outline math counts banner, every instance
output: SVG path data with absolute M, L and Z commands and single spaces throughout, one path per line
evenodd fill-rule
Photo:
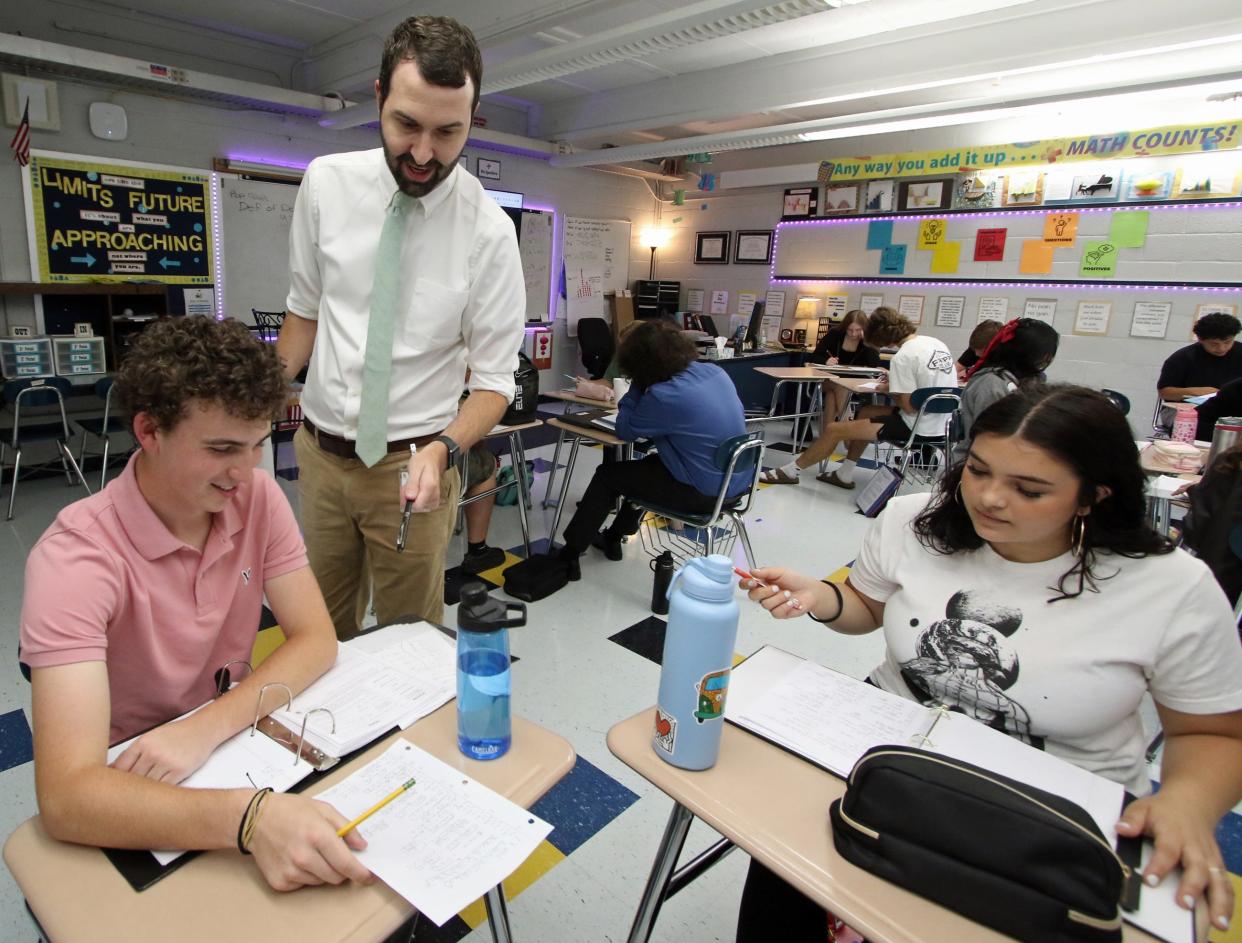
M 214 283 L 210 221 L 209 175 L 92 163 L 36 154 L 29 165 L 38 280 L 53 282 L 115 282 L 136 281 L 204 285 Z

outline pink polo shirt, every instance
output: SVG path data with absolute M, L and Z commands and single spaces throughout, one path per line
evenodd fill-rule
M 274 480 L 259 469 L 215 518 L 202 553 L 172 535 L 141 495 L 135 476 L 136 452 L 121 475 L 100 492 L 66 507 L 32 550 L 27 560 L 21 627 L 22 660 L 34 668 L 93 661 L 106 661 L 111 699 L 110 742 L 115 743 L 164 722 L 209 700 L 215 693 L 213 673 L 231 660 L 249 660 L 259 621 L 265 581 L 308 565 L 304 544 L 290 506 Z

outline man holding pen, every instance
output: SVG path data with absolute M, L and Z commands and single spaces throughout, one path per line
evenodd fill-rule
M 460 489 L 454 461 L 498 422 L 514 393 L 514 376 L 525 318 L 524 282 L 513 224 L 459 163 L 479 97 L 482 57 L 470 31 L 449 18 L 413 16 L 397 26 L 385 44 L 376 90 L 382 148 L 330 155 L 311 161 L 299 189 L 290 236 L 291 285 L 278 349 L 290 378 L 310 361 L 302 403 L 305 425 L 295 436 L 303 523 L 309 556 L 340 639 L 355 636 L 370 591 L 381 623 L 410 613 L 436 622 L 442 618 L 444 562 Z M 395 548 L 402 514 L 398 491 L 414 504 L 402 553 Z M 458 410 L 461 377 L 470 368 L 469 394 Z
M 58 840 L 108 847 L 210 849 L 237 847 L 253 856 L 266 881 L 275 889 L 373 879 L 350 851 L 366 847 L 358 832 L 335 835 L 347 820 L 327 804 L 296 795 L 259 795 L 256 791 L 179 788 L 222 742 L 252 723 L 262 684 L 280 681 L 296 694 L 335 663 L 336 640 L 290 507 L 272 477 L 254 470 L 274 417 L 283 411 L 287 389 L 276 354 L 237 322 L 188 317 L 158 322 L 143 333 L 120 368 L 115 392 L 131 415 L 139 450 L 106 489 L 63 510 L 28 556 L 21 622 L 21 658 L 31 669 L 37 800 L 45 829 Z M 253 674 L 234 664 L 231 674 L 244 680 L 214 700 L 217 668 L 250 659 L 264 595 L 288 639 Z M 142 734 L 109 765 L 108 746 Z M 168 722 L 205 703 L 204 708 L 179 722 Z

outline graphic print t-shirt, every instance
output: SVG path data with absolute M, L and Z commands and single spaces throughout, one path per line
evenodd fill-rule
M 900 346 L 889 366 L 889 392 L 910 394 L 919 389 L 930 387 L 958 387 L 958 382 L 954 359 L 946 345 L 938 339 L 922 335 L 917 335 Z M 950 415 L 946 413 L 924 415 L 916 431 L 918 435 L 931 437 L 942 436 Z M 908 426 L 914 426 L 914 416 L 900 413 Z
M 1166 707 L 1196 715 L 1242 709 L 1242 656 L 1229 604 L 1206 566 L 1182 551 L 1139 559 L 1106 558 L 1098 570 L 1117 575 L 1098 582 L 1099 590 L 1049 604 L 1060 576 L 1073 564 L 1069 553 L 1035 565 L 1008 562 L 989 547 L 945 556 L 920 545 L 910 523 L 926 505 L 928 494 L 895 497 L 870 529 L 849 580 L 868 597 L 884 602 L 885 659 L 870 676 L 883 689 L 933 706 L 942 704 L 1143 795 L 1150 791 L 1144 760 L 1145 741 L 1138 709 L 1145 690 Z

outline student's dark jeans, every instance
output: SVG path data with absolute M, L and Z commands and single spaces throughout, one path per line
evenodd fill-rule
M 577 554 L 585 552 L 605 521 L 617 498 L 631 498 L 690 513 L 708 513 L 715 507 L 715 497 L 704 495 L 693 487 L 675 479 L 655 454 L 640 460 L 605 463 L 598 466 L 574 515 L 564 530 L 564 541 L 567 552 Z M 626 500 L 609 528 L 610 536 L 618 538 L 636 533 L 641 519 L 641 511 Z
M 743 891 L 739 914 L 736 943 L 768 943 L 779 940 L 783 943 L 823 943 L 827 938 L 828 912 L 757 861 L 752 859 Z

